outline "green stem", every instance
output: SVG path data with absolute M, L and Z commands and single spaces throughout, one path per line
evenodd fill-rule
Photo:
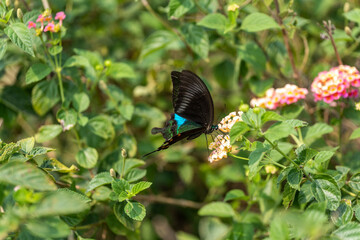
M 249 158 L 245 158 L 243 157 L 237 156 L 231 153 L 228 153 L 229 155 L 235 158 L 243 160 L 249 161 Z
M 299 138 L 301 145 L 305 143 L 304 142 L 301 130 L 298 126 L 296 129 L 298 133 Z
M 58 79 L 60 92 L 61 100 L 63 104 L 65 100 L 64 94 L 64 91 L 62 81 L 61 72 L 61 68 L 57 68 L 56 71 Z
M 302 145 L 302 143 L 300 141 L 295 135 L 291 134 L 290 135 L 297 145 L 298 147 Z
M 341 165 L 343 165 L 342 156 L 342 124 L 344 109 L 342 106 L 342 102 L 340 102 L 339 105 L 338 109 L 339 113 L 339 119 L 338 136 L 339 152 L 340 153 L 338 158 Z
M 345 188 L 341 188 L 342 192 L 343 191 L 351 196 L 356 197 L 357 195 L 355 193 L 351 192 Z
M 270 143 L 270 144 L 273 148 L 274 149 L 279 152 L 282 156 L 293 164 L 298 168 L 299 168 L 299 165 L 296 163 L 290 158 L 279 149 L 279 147 L 272 142 L 264 135 L 263 136 L 266 141 Z

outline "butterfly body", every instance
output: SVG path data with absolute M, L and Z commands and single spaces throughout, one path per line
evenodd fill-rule
M 151 132 L 153 134 L 161 133 L 166 141 L 157 149 L 145 155 L 146 156 L 152 153 L 166 149 L 171 145 L 183 139 L 187 138 L 187 140 L 195 139 L 203 133 L 208 134 L 218 129 L 217 125 L 213 125 L 214 110 L 212 98 L 204 82 L 195 74 L 190 71 L 184 70 L 181 72 L 173 71 L 171 74 L 173 85 L 173 94 L 172 98 L 173 102 L 174 112 L 163 128 L 153 128 Z

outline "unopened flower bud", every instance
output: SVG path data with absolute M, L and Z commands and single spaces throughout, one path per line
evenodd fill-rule
M 344 13 L 347 13 L 350 9 L 350 5 L 347 1 L 344 5 L 343 9 Z
M 110 175 L 115 178 L 116 177 L 116 173 L 114 169 L 112 167 L 110 170 Z
M 247 104 L 242 104 L 239 106 L 239 110 L 243 112 L 247 112 L 249 109 L 249 105 Z
M 42 34 L 42 30 L 39 28 L 40 29 L 36 29 L 36 36 L 40 36 Z
M 19 7 L 17 10 L 17 18 L 21 20 L 22 20 L 23 16 L 23 13 L 21 9 Z
M 122 157 L 125 158 L 127 157 L 127 153 L 125 149 L 123 148 L 121 152 Z
M 14 2 L 14 6 L 16 9 L 19 5 L 19 0 L 15 0 Z
M 6 0 L 5 3 L 8 8 L 11 4 L 11 0 Z
M 277 168 L 273 165 L 266 165 L 265 168 L 266 173 L 269 174 L 269 173 L 274 174 L 277 172 Z
M 104 63 L 104 64 L 106 67 L 110 67 L 112 62 L 110 61 L 112 60 L 106 60 Z
M 321 33 L 320 36 L 321 39 L 325 40 L 329 39 L 328 35 L 324 33 Z
M 43 15 L 44 17 L 52 15 L 51 14 L 51 9 L 46 9 L 43 13 Z
M 260 113 L 260 108 L 258 107 L 254 107 L 253 110 L 254 113 L 256 114 Z
M 233 3 L 229 5 L 227 10 L 230 11 L 237 11 L 235 10 L 239 9 L 239 5 L 235 3 Z
M 104 67 L 102 65 L 98 64 L 95 66 L 96 71 L 102 71 Z
M 344 30 L 347 35 L 352 36 L 351 33 L 352 33 L 351 29 L 347 26 L 346 25 Z

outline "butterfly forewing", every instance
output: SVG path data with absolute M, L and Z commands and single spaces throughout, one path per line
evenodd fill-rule
M 175 113 L 187 119 L 195 122 L 200 124 L 206 128 L 208 128 L 213 124 L 214 111 L 213 102 L 210 94 L 206 86 L 202 80 L 195 74 L 189 71 L 184 70 L 181 72 L 173 71 L 171 74 L 173 85 L 173 105 Z

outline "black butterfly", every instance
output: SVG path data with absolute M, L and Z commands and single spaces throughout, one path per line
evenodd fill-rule
M 165 124 L 164 128 L 153 128 L 151 132 L 153 134 L 161 133 L 164 137 L 165 141 L 159 148 L 145 155 L 146 156 L 152 153 L 166 149 L 171 145 L 185 138 L 188 140 L 195 139 L 204 133 L 209 134 L 218 129 L 218 125 L 213 125 L 214 111 L 213 102 L 209 91 L 204 83 L 197 75 L 192 72 L 184 69 L 182 72 L 173 71 L 171 74 L 173 85 L 173 93 L 172 98 L 173 102 L 174 112 L 171 117 Z

